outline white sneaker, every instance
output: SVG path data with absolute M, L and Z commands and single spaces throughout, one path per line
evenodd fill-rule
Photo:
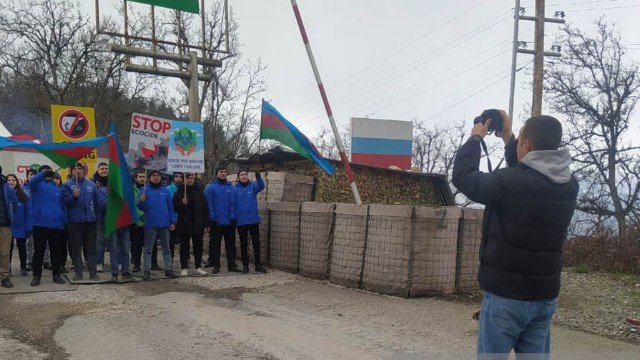
M 180 276 L 183 277 L 187 277 L 188 275 L 188 270 L 186 269 L 182 269 L 180 273 Z
M 206 271 L 201 268 L 197 268 L 196 271 L 198 275 L 206 275 L 207 273 Z
M 102 271 L 103 273 L 104 266 L 103 268 L 103 264 L 97 264 L 97 272 L 101 273 Z

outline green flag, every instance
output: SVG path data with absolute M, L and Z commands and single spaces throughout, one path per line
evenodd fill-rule
M 129 0 L 131 1 L 153 5 L 161 7 L 169 8 L 177 10 L 189 12 L 197 14 L 199 13 L 199 0 Z

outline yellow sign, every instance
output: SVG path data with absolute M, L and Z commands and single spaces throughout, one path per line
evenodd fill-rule
M 64 143 L 94 139 L 96 136 L 95 115 L 94 108 L 88 107 L 53 105 L 51 107 L 52 133 L 52 138 L 54 143 Z M 79 161 L 85 163 L 89 166 L 89 171 L 92 171 L 97 158 L 97 150 L 95 149 Z M 68 173 L 67 169 L 61 169 L 60 173 L 62 178 L 65 182 Z M 90 172 L 87 176 L 91 176 Z

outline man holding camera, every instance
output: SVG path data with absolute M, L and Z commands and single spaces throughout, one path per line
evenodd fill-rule
M 549 116 L 535 116 L 526 121 L 517 139 L 513 136 L 510 117 L 503 111 L 486 111 L 473 127 L 471 137 L 457 152 L 454 165 L 452 183 L 471 200 L 485 205 L 480 256 L 479 283 L 485 293 L 481 307 L 478 341 L 478 359 L 507 359 L 512 349 L 519 354 L 536 354 L 535 358 L 549 359 L 550 350 L 550 326 L 552 317 L 556 310 L 562 266 L 562 247 L 567 235 L 567 230 L 574 212 L 579 185 L 569 169 L 571 157 L 567 150 L 559 149 L 562 137 L 562 127 L 558 120 Z M 495 131 L 505 142 L 505 157 L 508 167 L 489 173 L 480 172 L 481 145 L 488 131 Z

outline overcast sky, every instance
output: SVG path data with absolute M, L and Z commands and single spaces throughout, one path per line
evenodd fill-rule
M 462 119 L 469 121 L 487 107 L 508 108 L 509 74 L 511 63 L 511 42 L 513 31 L 512 10 L 515 0 L 464 0 L 436 1 L 414 0 L 298 0 L 299 6 L 331 105 L 340 127 L 348 123 L 350 117 L 365 117 L 401 120 L 421 119 L 434 123 L 452 123 Z M 322 126 L 328 123 L 289 0 L 228 0 L 239 24 L 243 56 L 247 58 L 261 58 L 269 66 L 264 76 L 269 88 L 264 96 L 301 130 L 311 136 Z M 563 10 L 569 23 L 589 33 L 594 31 L 593 21 L 601 16 L 615 23 L 622 36 L 622 42 L 629 45 L 628 61 L 640 61 L 640 0 L 548 0 L 546 12 L 548 18 L 557 10 Z M 515 119 L 521 119 L 529 113 L 532 55 L 518 54 L 518 64 L 525 65 L 517 76 Z M 519 38 L 533 48 L 533 22 L 521 21 Z M 558 24 L 547 24 L 545 48 L 549 49 L 558 30 Z M 534 0 L 521 0 L 527 15 L 534 15 Z M 93 1 L 83 0 L 84 6 L 92 12 Z M 100 0 L 106 5 L 117 0 Z

